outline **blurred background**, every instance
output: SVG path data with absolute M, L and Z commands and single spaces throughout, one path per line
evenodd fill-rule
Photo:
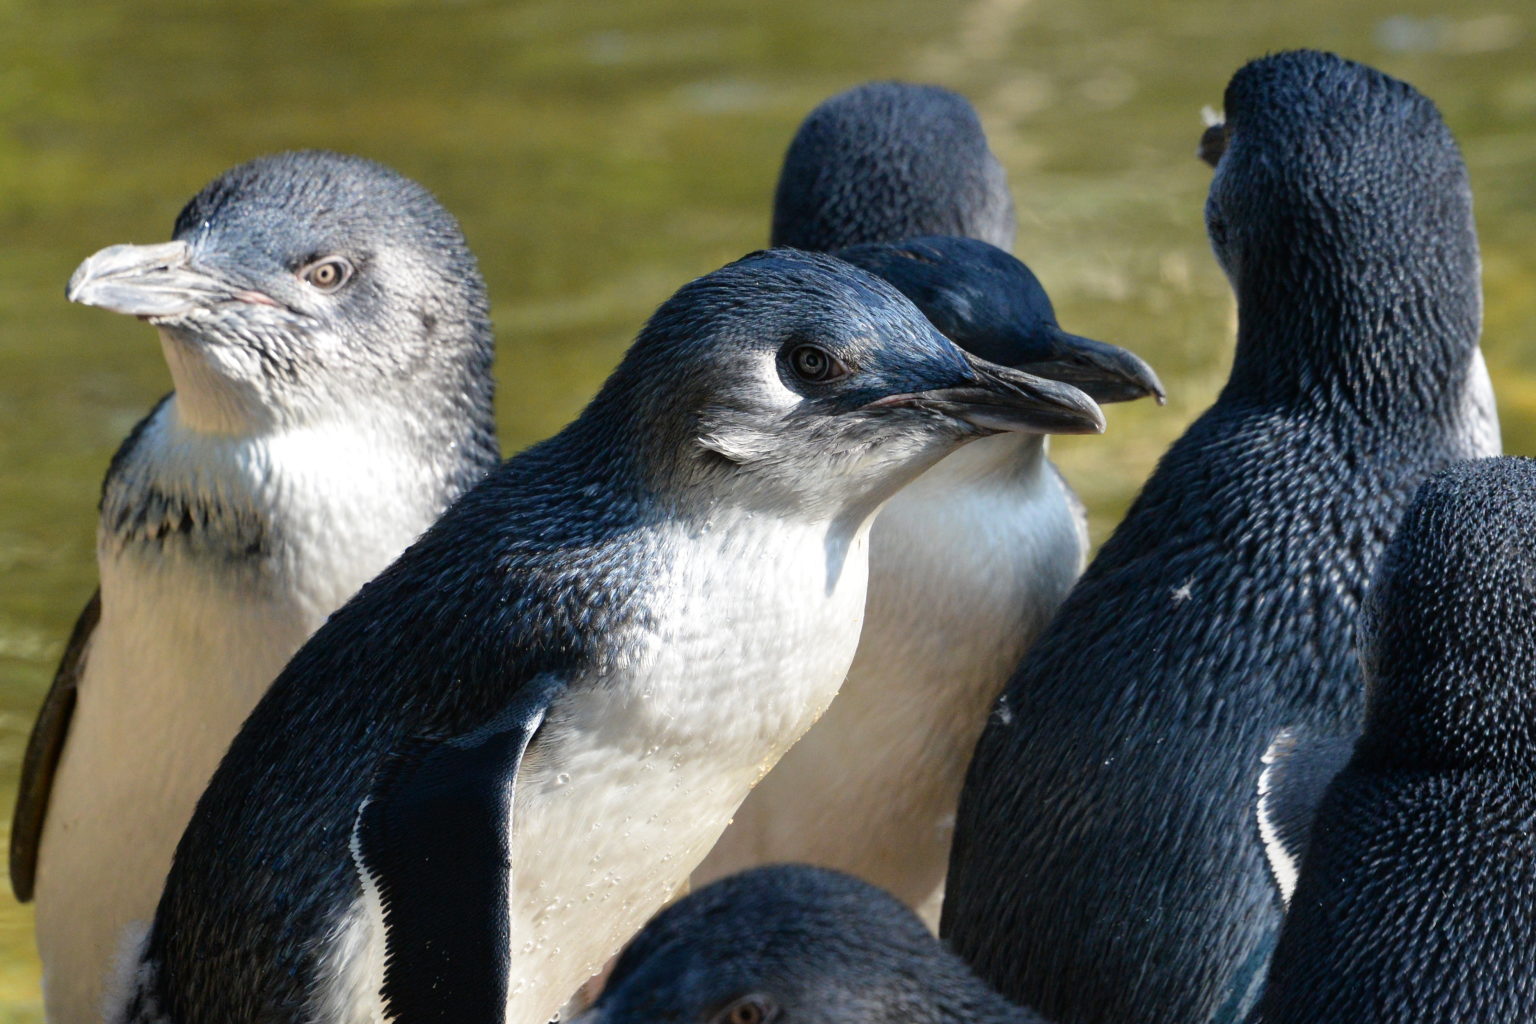
M 117 444 L 169 385 L 153 330 L 128 318 L 65 304 L 62 287 L 81 259 L 108 243 L 164 241 L 181 204 L 222 169 L 262 152 L 320 146 L 372 156 L 425 183 L 460 219 L 489 282 L 498 332 L 499 420 L 508 454 L 556 430 L 590 397 L 648 313 L 683 282 L 765 243 L 777 164 L 800 118 L 824 97 L 871 77 L 930 81 L 962 91 L 976 104 L 1019 200 L 1018 253 L 1047 284 L 1065 328 L 1129 346 L 1154 363 L 1169 390 L 1169 406 L 1111 406 L 1108 435 L 1055 442 L 1056 459 L 1090 507 L 1095 540 L 1103 540 L 1167 444 L 1209 403 L 1227 373 L 1234 321 L 1230 293 L 1206 246 L 1201 210 L 1210 170 L 1194 158 L 1202 105 L 1219 107 L 1224 82 L 1245 59 L 1296 45 L 1331 49 L 1409 80 L 1437 101 L 1465 151 L 1475 192 L 1485 271 L 1485 340 L 1509 452 L 1536 455 L 1536 9 L 1525 0 L 1469 0 L 1448 11 L 1402 0 L 837 0 L 596 0 L 511 3 L 250 1 L 221 11 L 198 0 L 146 0 L 130 5 L 89 0 L 0 0 L 0 811 L 8 824 L 21 748 L 72 621 L 94 586 L 93 534 L 99 481 Z M 20 906 L 0 894 L 0 1023 L 41 1020 L 29 909 Z

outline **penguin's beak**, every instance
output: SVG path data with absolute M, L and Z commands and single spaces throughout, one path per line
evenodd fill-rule
M 113 245 L 88 257 L 74 272 L 65 292 L 68 300 L 150 320 L 175 318 L 222 303 L 233 302 L 274 306 L 278 304 L 269 297 L 228 280 L 196 264 L 188 244 L 178 241 L 155 245 Z
M 1228 133 L 1225 123 L 1218 122 L 1207 125 L 1197 145 L 1197 157 L 1213 168 L 1217 166 L 1227 147 L 1228 141 Z
M 1053 380 L 1071 384 L 1101 403 L 1127 401 L 1152 395 L 1160 406 L 1166 401 L 1165 391 L 1153 369 L 1137 355 L 1117 346 L 1068 333 L 1053 325 L 1045 330 L 1047 353 L 1044 357 L 1015 364 L 1020 370 Z
M 913 408 L 939 413 L 987 433 L 1022 432 L 1045 434 L 1097 434 L 1106 429 L 1103 414 L 1094 399 L 1073 385 L 989 362 L 965 353 L 972 377 L 964 383 L 939 389 L 887 396 L 867 404 L 866 409 Z

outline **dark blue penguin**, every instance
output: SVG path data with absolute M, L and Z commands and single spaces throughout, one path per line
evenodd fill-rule
M 860 244 L 935 235 L 976 238 L 1010 251 L 1015 237 L 1015 208 L 1002 166 L 991 153 L 977 113 L 963 96 L 940 87 L 899 82 L 870 82 L 827 99 L 805 118 L 786 154 L 775 193 L 771 231 L 772 243 L 817 251 L 831 251 Z
M 972 355 L 1076 386 L 1103 404 L 1153 396 L 1163 402 L 1164 391 L 1153 369 L 1132 352 L 1117 346 L 1072 334 L 1060 329 L 1051 299 L 1031 269 L 1009 253 L 978 239 L 933 235 L 889 243 L 869 243 L 838 250 L 835 255 L 893 283 L 947 337 Z
M 827 707 L 854 656 L 863 608 L 869 522 L 891 493 L 958 445 L 1002 430 L 1100 431 L 1099 408 L 1077 389 L 965 356 L 888 284 L 832 257 L 777 249 L 753 255 L 688 285 L 658 310 L 595 400 L 565 431 L 501 465 L 323 626 L 285 668 L 236 738 L 184 832 L 150 933 L 127 967 L 114 1020 L 187 1024 L 375 1020 L 542 1023 L 686 880 L 750 788 Z
M 648 1024 L 660 1020 L 692 1024 L 1043 1024 L 1043 1019 L 1006 1001 L 982 983 L 961 959 L 946 949 L 907 907 L 880 888 L 840 872 L 803 865 L 773 865 L 735 874 L 701 889 L 658 914 L 624 949 L 598 1002 L 570 1024 Z
M 1351 759 L 1325 791 L 1255 1019 L 1266 1024 L 1318 1024 L 1342 1020 L 1395 1024 L 1499 1024 L 1536 1019 L 1536 730 L 1536 460 L 1507 458 L 1468 462 L 1433 477 L 1420 490 L 1388 548 L 1360 624 L 1367 697 L 1364 730 Z
M 1403 82 L 1329 54 L 1297 50 L 1260 59 L 1239 70 L 1225 92 L 1226 140 L 1206 203 L 1207 231 L 1238 299 L 1239 329 L 1233 370 L 1218 399 L 1170 449 L 1120 525 L 1007 686 L 978 744 L 961 798 L 942 932 L 1000 992 L 1066 1024 L 1198 1022 L 1239 1019 L 1257 986 L 1280 919 L 1251 813 L 1257 768 L 1271 738 L 1285 725 L 1336 735 L 1358 727 L 1363 701 L 1352 641 L 1356 610 L 1385 543 L 1420 481 L 1456 459 L 1498 451 L 1491 387 L 1477 346 L 1481 308 L 1478 254 L 1464 163 L 1434 104 Z

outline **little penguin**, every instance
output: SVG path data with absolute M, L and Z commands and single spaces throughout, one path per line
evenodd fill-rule
M 1052 614 L 1082 567 L 1088 541 L 1083 509 L 1047 457 L 1043 436 L 1010 434 L 967 445 L 898 494 L 880 514 L 872 532 L 869 598 L 863 640 L 840 695 L 825 717 L 751 794 L 693 881 L 697 884 L 766 862 L 806 861 L 863 876 L 924 913 L 936 927 L 954 812 L 966 765 L 989 708 L 1020 656 Z M 806 117 L 785 158 L 772 217 L 774 244 L 830 250 L 893 281 L 955 342 L 975 355 L 1074 383 L 1101 402 L 1163 393 L 1151 369 L 1125 351 L 1061 331 L 1045 291 L 1027 268 L 1006 253 L 1014 238 L 1013 200 L 974 111 L 963 97 L 941 88 L 888 82 L 866 84 L 828 100 Z
M 1345 735 L 1358 726 L 1364 702 L 1353 647 L 1355 614 L 1380 554 L 1419 482 L 1450 463 L 1500 448 L 1491 387 L 1478 346 L 1481 311 L 1478 253 L 1465 165 L 1435 106 L 1410 86 L 1365 66 L 1316 51 L 1292 51 L 1256 60 L 1235 73 L 1225 93 L 1225 137 L 1205 209 L 1209 239 L 1238 299 L 1239 327 L 1232 371 L 1216 401 L 1166 453 L 1126 516 L 1014 675 L 982 734 L 962 792 L 941 933 L 1001 993 L 1065 1024 L 1239 1021 L 1261 981 L 1280 918 L 1253 820 L 1254 781 L 1269 740 L 1285 725 Z
M 293 152 L 252 160 L 217 177 L 182 209 L 169 244 L 111 246 L 86 259 L 68 284 L 70 300 L 141 318 L 155 327 L 175 388 L 134 428 L 111 462 L 102 491 L 97 548 L 100 587 L 81 616 L 30 738 L 11 837 L 11 885 L 23 902 L 35 894 L 47 1013 L 54 1023 L 101 1021 L 102 996 L 125 926 L 148 925 L 179 835 L 219 759 L 269 683 L 324 618 L 396 556 L 499 459 L 493 418 L 492 341 L 484 283 L 455 221 L 419 184 L 369 160 L 326 152 Z
M 830 256 L 776 250 L 754 254 L 685 286 L 654 314 L 607 383 L 572 425 L 496 469 L 322 627 L 285 668 L 236 737 L 184 832 L 148 939 L 122 975 L 111 1022 L 479 1021 L 541 1024 L 683 884 L 750 788 L 831 702 L 856 648 L 867 581 L 867 529 L 880 505 L 903 484 L 960 444 L 999 431 L 1100 432 L 1099 407 L 1077 388 L 965 356 L 887 283 Z
M 1536 1022 L 1536 840 L 1536 688 L 1536 460 L 1504 458 L 1469 461 L 1431 478 L 1420 490 L 1388 548 L 1358 627 L 1366 691 L 1365 727 L 1349 761 L 1324 793 L 1255 1021 L 1264 1024 L 1310 1024 L 1346 1020 L 1399 1024 Z
M 715 882 L 662 911 L 625 947 L 598 1002 L 570 1024 L 650 1024 L 660 1020 L 695 1024 L 1045 1024 L 1043 1018 L 1008 1002 L 980 981 L 961 959 L 946 949 L 904 904 L 871 884 L 837 871 L 798 864 L 759 867 Z

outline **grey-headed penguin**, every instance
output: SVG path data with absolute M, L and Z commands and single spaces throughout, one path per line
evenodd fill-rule
M 991 703 L 1034 636 L 1043 628 L 1082 567 L 1087 541 L 1083 510 L 1047 457 L 1044 437 L 1016 434 L 979 441 L 944 459 L 886 505 L 872 530 L 869 602 L 863 639 L 842 692 L 825 717 L 757 788 L 695 878 L 700 882 L 755 865 L 795 859 L 832 867 L 869 879 L 937 921 L 936 896 L 942 889 L 954 812 L 964 770 Z M 956 343 L 976 355 L 1075 384 L 1102 402 L 1162 393 L 1151 369 L 1126 351 L 1063 332 L 1044 291 L 1029 270 L 1005 252 L 1014 239 L 1013 204 L 1001 167 L 990 151 L 977 116 L 965 99 L 939 87 L 874 82 L 829 99 L 807 117 L 786 154 L 774 204 L 774 243 L 831 251 L 893 281 Z
M 1342 1020 L 1400 1024 L 1497 1024 L 1536 1020 L 1536 688 L 1536 460 L 1505 458 L 1469 461 L 1433 477 L 1421 488 L 1387 549 L 1361 618 L 1360 645 L 1366 691 L 1365 727 L 1350 759 L 1322 797 L 1255 1021 L 1271 1024 L 1313 1024 Z M 1309 757 L 1308 746 L 1297 744 L 1292 758 Z
M 1255 771 L 1275 731 L 1287 725 L 1343 734 L 1358 726 L 1363 705 L 1353 634 L 1356 612 L 1384 546 L 1419 482 L 1454 461 L 1499 448 L 1492 393 L 1478 346 L 1481 309 L 1478 255 L 1466 168 L 1434 104 L 1402 81 L 1328 54 L 1296 50 L 1259 59 L 1236 72 L 1225 94 L 1225 143 L 1206 202 L 1207 232 L 1238 300 L 1239 327 L 1232 372 L 1216 401 L 1167 452 L 1128 513 L 1009 683 L 979 743 L 962 793 L 942 933 L 1001 992 L 1064 1024 L 1238 1020 L 1261 981 L 1280 918 L 1252 817 Z
M 370 160 L 324 152 L 297 152 L 257 159 L 226 172 L 199 192 L 179 214 L 169 244 L 111 246 L 85 260 L 68 284 L 69 299 L 146 320 L 156 329 L 175 389 L 135 427 L 110 464 L 102 490 L 97 548 L 100 587 L 76 627 L 28 746 L 11 841 L 11 878 L 19 899 L 35 896 L 46 1008 L 54 1022 L 100 1021 L 102 992 L 126 927 L 151 918 L 177 840 L 202 790 L 243 720 L 288 659 L 329 614 L 386 565 L 498 460 L 492 411 L 492 339 L 483 280 L 454 220 L 421 186 Z
M 687 1024 L 1044 1024 L 1043 1019 L 1006 1001 L 980 981 L 961 959 L 946 949 L 905 905 L 871 884 L 837 871 L 790 863 L 756 868 L 717 881 L 662 911 L 625 947 L 598 1002 L 571 1024 L 650 1024 L 662 1020 Z
M 831 702 L 857 646 L 867 578 L 867 531 L 876 511 L 899 487 L 960 444 L 1001 431 L 1098 432 L 1104 424 L 1096 403 L 1075 388 L 965 356 L 886 282 L 830 257 L 779 249 L 749 256 L 686 286 L 659 308 L 588 408 L 561 433 L 508 461 L 462 499 L 302 647 L 239 732 L 184 833 L 152 928 L 110 1019 L 140 1022 L 477 1021 L 541 1024 L 686 880 L 750 788 Z

